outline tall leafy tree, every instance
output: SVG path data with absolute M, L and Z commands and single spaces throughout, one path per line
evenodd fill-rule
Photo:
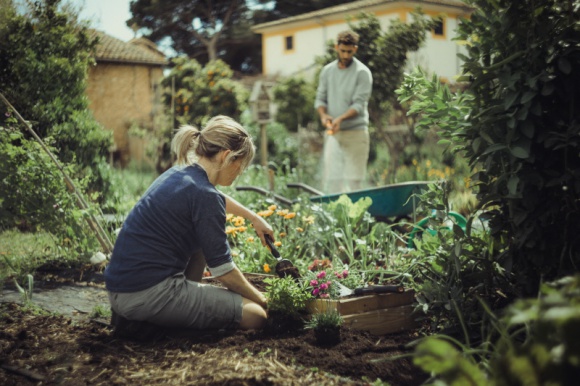
M 149 32 L 144 35 L 154 41 L 159 42 L 166 38 L 170 38 L 172 47 L 176 52 L 185 54 L 201 63 L 223 58 L 226 54 L 252 43 L 254 38 L 249 29 L 243 26 L 245 18 L 247 20 L 248 9 L 244 0 L 217 0 L 203 1 L 167 0 L 163 1 L 153 0 L 138 0 L 130 2 L 130 7 L 133 17 L 126 22 L 130 26 L 134 25 Z
M 168 44 L 177 54 L 184 54 L 202 64 L 213 60 L 220 59 L 227 63 L 233 70 L 245 73 L 259 73 L 261 69 L 261 40 L 259 35 L 253 33 L 249 27 L 255 24 L 296 15 L 343 3 L 350 2 L 345 0 L 333 1 L 329 0 L 301 1 L 278 0 L 274 2 L 267 0 L 197 0 L 193 1 L 179 0 L 136 0 L 131 2 L 132 18 L 126 22 L 128 26 L 140 28 L 144 32 L 144 36 L 158 43 Z
M 267 12 L 266 19 L 268 20 L 277 20 L 283 18 L 294 16 L 309 12 L 315 11 L 326 8 L 355 1 L 356 0 L 276 0 L 273 8 Z M 267 3 L 270 1 L 262 1 Z
M 87 27 L 79 24 L 76 15 L 62 10 L 61 0 L 45 0 L 26 3 L 28 12 L 16 12 L 10 1 L 1 3 L 12 9 L 3 8 L 0 14 L 0 85 L 3 94 L 23 117 L 30 122 L 33 129 L 51 148 L 72 178 L 83 182 L 78 185 L 106 196 L 110 187 L 107 162 L 108 151 L 112 142 L 111 133 L 103 130 L 88 109 L 88 100 L 85 93 L 88 67 L 93 61 L 92 52 L 96 42 L 90 38 Z M 0 103 L 0 125 L 2 137 L 0 141 L 0 227 L 25 221 L 27 230 L 42 227 L 54 232 L 60 231 L 68 240 L 80 236 L 81 214 L 72 212 L 73 202 L 67 196 L 64 181 L 51 163 L 14 119 L 14 112 Z

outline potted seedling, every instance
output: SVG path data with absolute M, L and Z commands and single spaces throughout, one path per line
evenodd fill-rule
M 340 331 L 343 320 L 342 316 L 340 315 L 338 311 L 327 306 L 325 312 L 313 314 L 310 319 L 305 322 L 305 328 L 313 330 L 317 343 L 323 345 L 333 345 L 338 343 L 341 339 Z

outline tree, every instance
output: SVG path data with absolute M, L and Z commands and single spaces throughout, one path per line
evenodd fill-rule
M 184 54 L 196 60 L 203 65 L 213 60 L 221 59 L 229 65 L 233 70 L 245 73 L 259 73 L 261 69 L 261 40 L 259 35 L 253 33 L 250 28 L 255 24 L 316 10 L 338 4 L 349 2 L 344 0 L 334 1 L 329 0 L 301 1 L 276 0 L 273 9 L 266 5 L 272 1 L 266 0 L 213 0 L 209 1 L 163 0 L 136 0 L 131 2 L 131 11 L 133 16 L 126 24 L 131 27 L 136 26 L 144 32 L 144 36 L 159 44 L 166 44 L 165 38 L 170 38 L 169 45 L 178 54 Z
M 315 11 L 326 8 L 355 1 L 356 0 L 276 0 L 273 8 L 269 11 L 268 11 L 264 21 L 276 20 L 302 14 Z M 266 0 L 261 2 L 267 3 L 270 1 Z
M 494 245 L 507 245 L 506 249 L 496 253 L 485 262 L 488 278 L 498 266 L 501 270 L 501 280 L 513 280 L 515 294 L 536 296 L 542 283 L 578 272 L 580 265 L 580 240 L 575 233 L 580 227 L 580 98 L 580 35 L 578 10 L 580 1 L 548 0 L 540 3 L 530 0 L 520 2 L 481 0 L 472 0 L 475 11 L 469 20 L 460 24 L 458 37 L 465 42 L 466 54 L 460 56 L 464 63 L 464 76 L 469 84 L 465 92 L 453 94 L 438 85 L 427 87 L 428 93 L 421 91 L 419 78 L 415 74 L 400 92 L 416 106 L 410 110 L 420 113 L 420 125 L 439 128 L 439 134 L 449 145 L 452 152 L 464 155 L 472 167 L 478 169 L 471 178 L 482 210 L 490 221 L 490 233 L 495 238 Z M 485 281 L 485 293 L 495 292 Z
M 110 185 L 106 160 L 112 140 L 111 133 L 105 131 L 91 115 L 85 93 L 88 67 L 92 62 L 92 50 L 96 43 L 90 39 L 87 27 L 78 24 L 75 15 L 60 10 L 60 0 L 46 0 L 28 4 L 29 8 L 25 14 L 2 9 L 0 25 L 0 83 L 4 95 L 21 115 L 30 122 L 34 130 L 51 148 L 72 178 L 82 182 L 82 186 L 94 193 L 94 199 L 108 194 Z M 0 125 L 2 132 L 0 155 L 0 212 L 0 226 L 8 226 L 25 221 L 27 230 L 42 226 L 73 240 L 75 235 L 81 238 L 81 231 L 77 232 L 82 214 L 69 210 L 75 203 L 67 197 L 65 184 L 58 172 L 37 147 L 30 143 L 30 137 L 14 120 L 14 113 L 2 104 L 0 108 Z
M 151 32 L 144 36 L 158 43 L 168 36 L 171 40 L 171 47 L 178 53 L 183 53 L 196 60 L 203 63 L 221 58 L 229 51 L 237 47 L 243 47 L 251 43 L 254 37 L 248 28 L 236 28 L 236 23 L 243 24 L 243 20 L 247 18 L 248 9 L 244 0 L 222 0 L 200 1 L 169 0 L 165 1 L 147 0 L 137 0 L 131 2 L 130 8 L 133 16 L 126 24 L 130 26 L 134 25 Z

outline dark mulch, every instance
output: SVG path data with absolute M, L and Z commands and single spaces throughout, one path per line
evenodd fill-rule
M 406 345 L 418 337 L 414 331 L 384 336 L 374 336 L 365 332 L 342 328 L 340 343 L 330 346 L 318 345 L 312 331 L 303 329 L 300 323 L 272 323 L 265 330 L 257 332 L 206 332 L 186 337 L 166 337 L 153 341 L 141 341 L 122 339 L 115 336 L 106 322 L 98 320 L 77 321 L 60 315 L 39 315 L 12 303 L 5 303 L 0 310 L 0 385 L 63 384 L 68 385 L 118 384 L 145 385 L 191 384 L 214 385 L 292 385 L 297 384 L 322 385 L 369 384 L 379 379 L 394 386 L 419 385 L 428 377 L 414 366 L 409 358 L 397 358 L 410 352 Z M 41 287 L 86 280 L 97 283 L 102 280 L 102 275 L 91 267 L 61 269 L 38 269 L 35 280 Z M 251 278 L 258 285 L 260 278 Z

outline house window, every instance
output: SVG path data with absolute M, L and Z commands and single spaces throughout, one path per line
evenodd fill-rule
M 285 39 L 285 51 L 290 51 L 294 50 L 294 45 L 293 36 L 286 36 Z
M 444 38 L 445 36 L 445 24 L 444 20 L 438 20 L 436 25 L 432 31 L 433 37 L 440 38 Z

